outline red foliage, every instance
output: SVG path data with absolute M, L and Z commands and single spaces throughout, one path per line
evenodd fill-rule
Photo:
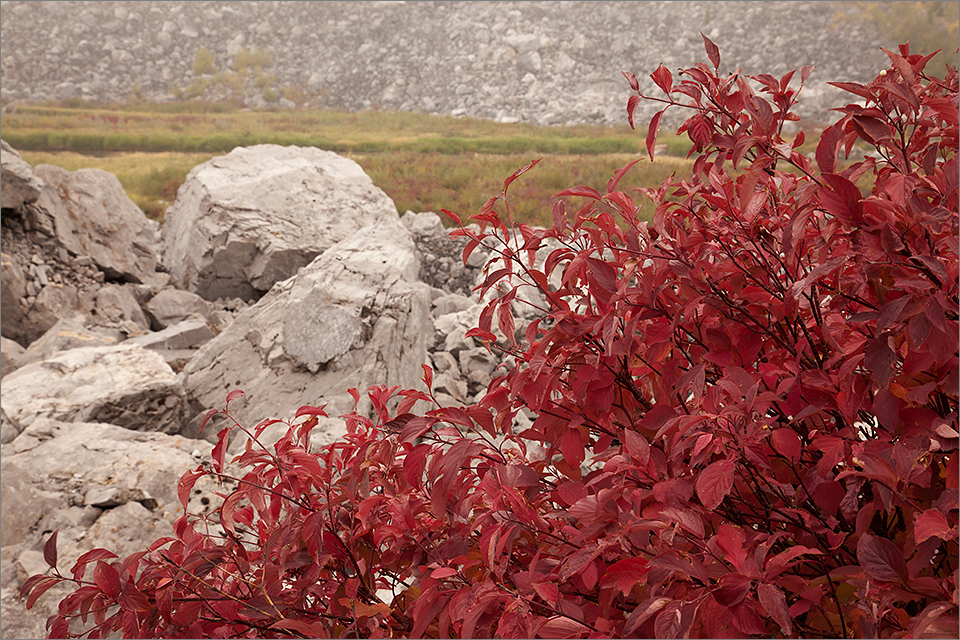
M 606 194 L 581 186 L 558 194 L 586 198 L 582 209 L 569 213 L 559 201 L 550 230 L 512 224 L 506 187 L 529 166 L 506 179 L 503 193 L 473 218 L 482 229 L 453 231 L 470 239 L 464 257 L 481 242 L 497 247 L 481 292 L 496 291 L 470 334 L 516 358 L 476 406 L 410 413 L 429 393 L 380 387 L 369 390 L 375 416 L 346 415 L 349 435 L 316 455 L 306 453 L 319 408 L 305 407 L 273 450 L 250 446 L 238 459 L 246 474 L 209 521 L 193 515 L 179 518 L 176 534 L 125 560 L 97 550 L 79 560 L 70 577 L 32 577 L 22 588 L 29 603 L 61 578 L 78 584 L 49 623 L 51 636 L 66 636 L 71 618 L 92 619 L 91 638 L 118 629 L 130 637 L 772 637 L 957 637 L 958 509 L 958 76 L 955 68 L 942 80 L 925 75 L 925 59 L 902 47 L 889 69 L 869 84 L 836 83 L 859 97 L 821 137 L 813 162 L 796 150 L 804 137 L 783 138 L 797 96 L 791 77 L 718 75 L 719 51 L 705 38 L 711 64 L 681 71 L 679 85 L 662 66 L 652 76 L 667 98 L 631 97 L 630 118 L 640 99 L 694 112 L 681 128 L 695 144 L 694 177 L 638 191 L 656 206 L 652 226 L 638 221 L 639 203 L 611 180 Z M 223 445 L 212 463 L 183 475 L 182 503 L 199 476 L 223 474 Z M 511 307 L 540 299 L 542 317 L 518 333 Z M 514 434 L 514 416 L 522 409 L 535 415 L 531 428 Z M 842 162 L 854 147 L 868 150 L 862 161 Z M 533 258 L 537 249 L 552 249 L 541 268 Z M 55 567 L 55 540 L 44 553 Z M 646 142 L 653 149 L 658 113 Z

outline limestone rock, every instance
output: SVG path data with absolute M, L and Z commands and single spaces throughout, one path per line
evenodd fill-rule
M 4 377 L 1 404 L 4 414 L 22 431 L 40 417 L 74 421 L 103 421 L 136 430 L 176 433 L 181 429 L 185 406 L 183 389 L 177 377 L 159 354 L 134 344 L 121 344 L 113 347 L 84 347 L 61 352 L 48 359 L 25 366 Z
M 59 570 L 67 572 L 80 554 L 94 548 L 107 548 L 123 557 L 140 550 L 162 535 L 172 535 L 172 523 L 182 512 L 176 493 L 178 478 L 186 471 L 196 468 L 199 456 L 210 456 L 211 444 L 163 434 L 138 432 L 103 423 L 63 422 L 40 417 L 10 444 L 3 445 L 0 469 L 2 476 L 2 527 L 0 533 L 2 572 L 2 613 L 4 637 L 43 637 L 32 629 L 44 630 L 43 620 L 56 610 L 57 602 L 67 594 L 68 587 L 55 587 L 28 612 L 15 600 L 21 583 L 30 575 L 50 572 L 42 556 L 43 543 L 51 531 L 58 530 Z
M 0 377 L 4 376 L 9 373 L 22 366 L 22 359 L 25 349 L 19 343 L 4 337 L 0 337 Z
M 437 298 L 433 300 L 433 311 L 436 316 L 440 316 L 452 313 L 456 313 L 468 309 L 475 304 L 474 300 L 462 294 L 450 293 Z
M 194 168 L 179 191 L 175 205 L 167 211 L 162 231 L 164 262 L 176 286 L 194 292 L 208 300 L 224 297 L 258 298 L 276 282 L 290 277 L 322 252 L 360 228 L 397 215 L 395 206 L 354 161 L 321 149 L 267 145 L 238 148 Z
M 86 327 L 73 320 L 65 318 L 60 320 L 37 340 L 31 343 L 20 358 L 20 367 L 53 357 L 57 353 L 76 348 L 89 347 L 109 347 L 117 345 L 124 340 L 124 335 L 119 331 L 93 327 Z
M 99 289 L 96 294 L 95 310 L 98 321 L 118 326 L 126 326 L 129 322 L 133 325 L 131 329 L 139 334 L 150 329 L 150 324 L 130 287 L 113 284 L 108 284 Z
M 161 330 L 194 316 L 198 315 L 215 325 L 219 323 L 220 318 L 212 305 L 196 294 L 182 289 L 167 288 L 160 291 L 146 302 L 145 309 L 151 321 L 151 326 L 156 330 Z
M 221 408 L 229 391 L 243 389 L 247 395 L 230 403 L 230 412 L 252 427 L 264 418 L 290 419 L 300 405 L 329 403 L 328 414 L 335 417 L 354 409 L 348 389 L 364 390 L 375 383 L 417 387 L 432 336 L 423 328 L 429 326 L 430 288 L 417 281 L 418 265 L 412 240 L 396 216 L 362 229 L 328 249 L 295 276 L 277 285 L 254 305 L 239 315 L 218 337 L 204 345 L 183 371 L 184 384 L 197 416 L 211 408 Z
M 450 236 L 438 215 L 432 212 L 415 213 L 408 210 L 401 220 L 412 234 L 421 262 L 421 280 L 429 285 L 446 293 L 457 293 L 461 295 L 468 295 L 485 261 L 486 254 L 481 250 L 474 251 L 478 257 L 470 256 L 471 260 L 466 267 L 462 263 L 462 252 L 468 241 L 466 238 Z
M 42 288 L 25 311 L 22 331 L 30 342 L 34 340 L 54 326 L 61 319 L 69 319 L 82 324 L 90 316 L 83 307 L 77 289 L 69 284 L 50 283 Z
M 5 337 L 16 341 L 25 347 L 43 331 L 36 334 L 25 326 L 24 319 L 24 311 L 20 301 L 26 297 L 26 282 L 21 265 L 12 255 L 5 253 L 0 253 L 0 333 Z
M 88 256 L 107 279 L 139 283 L 148 282 L 154 277 L 158 244 L 156 225 L 128 198 L 118 178 L 108 172 L 96 169 L 82 169 L 71 172 L 49 165 L 38 165 L 34 171 L 46 183 L 36 203 L 25 210 L 33 228 L 52 238 L 73 255 Z
M 40 195 L 43 183 L 35 174 L 30 164 L 23 160 L 19 153 L 9 145 L 6 141 L 0 140 L 0 208 L 18 210 L 25 204 L 35 202 Z
M 51 504 L 90 506 L 105 509 L 132 502 L 139 502 L 151 509 L 161 508 L 177 516 L 183 514 L 177 496 L 177 480 L 184 472 L 196 468 L 198 463 L 193 454 L 196 449 L 203 455 L 210 455 L 211 443 L 187 439 L 180 436 L 130 430 L 109 424 L 89 422 L 68 422 L 47 418 L 38 418 L 11 443 L 3 446 L 3 463 L 24 471 L 43 467 L 44 474 L 24 472 L 23 490 L 35 494 L 36 498 L 26 495 L 18 499 L 4 500 L 4 520 L 9 510 L 30 511 L 25 505 L 16 506 L 28 499 L 43 504 L 42 496 L 59 496 Z M 8 531 L 3 541 L 4 545 L 21 541 L 24 531 Z M 5 479 L 14 475 L 5 473 Z
M 159 350 L 172 350 L 195 349 L 214 338 L 215 334 L 208 324 L 201 317 L 195 316 L 169 326 L 158 332 L 153 332 L 127 339 L 127 343 L 138 344 L 148 349 Z

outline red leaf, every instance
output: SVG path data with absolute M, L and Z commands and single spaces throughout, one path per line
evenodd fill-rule
M 556 584 L 547 582 L 548 583 L 538 583 L 531 585 L 537 594 L 546 601 L 551 604 L 556 604 L 559 600 L 559 589 Z
M 646 600 L 636 607 L 630 614 L 625 622 L 623 633 L 625 638 L 635 637 L 640 626 L 650 618 L 661 610 L 672 601 L 669 597 L 657 597 Z
M 638 162 L 640 162 L 641 158 L 637 158 L 629 163 L 622 168 L 617 170 L 607 184 L 607 193 L 609 194 L 613 192 L 624 174 Z
M 673 86 L 673 81 L 671 72 L 661 63 L 656 70 L 650 76 L 657 85 L 664 93 L 669 94 Z
M 902 553 L 898 547 L 888 539 L 865 533 L 860 538 L 857 547 L 857 559 L 867 575 L 876 580 L 888 582 L 895 582 L 905 579 L 909 573 Z
M 635 117 L 637 108 L 640 102 L 641 98 L 635 95 L 631 95 L 628 99 L 627 108 L 627 115 L 628 123 L 631 129 L 635 129 Z
M 574 467 L 579 467 L 585 458 L 585 448 L 581 433 L 578 429 L 568 429 L 562 438 L 560 448 L 562 454 L 567 463 Z
M 217 409 L 211 409 L 205 415 L 201 424 L 200 433 L 202 434 L 203 429 L 207 423 L 213 416 L 221 412 Z
M 448 567 L 442 567 L 432 571 L 430 574 L 430 577 L 437 580 L 457 575 L 459 573 L 457 569 L 452 568 Z
M 571 555 L 567 557 L 562 566 L 559 575 L 559 579 L 563 581 L 577 574 L 588 564 L 594 560 L 602 550 L 596 542 L 588 544 Z
M 303 637 L 310 638 L 318 638 L 328 636 L 329 632 L 322 624 L 310 624 L 302 620 L 291 618 L 284 618 L 272 624 L 269 628 L 280 630 L 291 630 L 300 633 Z
M 195 484 L 199 478 L 205 474 L 202 465 L 193 471 L 189 471 L 183 474 L 178 484 L 178 497 L 184 510 L 186 510 L 190 494 Z
M 74 578 L 78 580 L 82 579 L 85 568 L 88 563 L 104 559 L 117 558 L 117 555 L 105 549 L 99 548 L 88 551 L 81 555 L 77 560 L 71 570 Z
M 767 583 L 763 583 L 757 586 L 757 593 L 760 604 L 769 616 L 779 625 L 784 636 L 790 636 L 792 632 L 792 621 L 784 594 L 774 585 Z
M 538 163 L 543 159 L 541 158 L 534 160 L 528 165 L 520 169 L 515 172 L 504 181 L 504 185 L 503 192 L 505 194 L 510 184 L 519 177 L 534 167 Z
M 857 131 L 860 137 L 872 145 L 874 145 L 879 141 L 890 138 L 893 134 L 892 127 L 888 124 L 878 118 L 866 116 L 854 116 L 851 121 L 852 124 Z
M 234 522 L 233 514 L 243 495 L 240 491 L 235 491 L 225 499 L 220 508 L 220 524 L 229 532 L 235 534 L 236 532 Z
M 446 209 L 441 208 L 441 212 L 442 212 L 448 216 L 456 222 L 458 226 L 462 226 L 462 221 L 458 215 Z
M 413 443 L 431 428 L 436 423 L 436 419 L 418 416 L 409 420 L 402 428 L 400 438 L 400 443 Z
M 654 626 L 655 637 L 659 639 L 671 639 L 680 637 L 681 633 L 682 617 L 678 604 L 674 602 L 658 614 Z
M 244 396 L 244 391 L 240 390 L 234 390 L 227 394 L 226 400 L 226 404 L 237 398 Z
M 818 485 L 813 491 L 813 499 L 817 506 L 827 515 L 834 515 L 837 509 L 841 503 L 846 493 L 844 486 L 839 482 L 835 480 L 829 480 Z
M 403 467 L 403 471 L 404 477 L 410 485 L 416 488 L 422 487 L 423 483 L 423 472 L 426 462 L 426 456 L 430 448 L 429 444 L 421 443 L 413 448 L 404 458 Z
M 32 588 L 25 604 L 26 609 L 31 609 L 39 597 L 53 586 L 62 581 L 58 578 L 54 577 L 49 577 L 47 578 L 43 578 L 37 581 L 36 585 Z M 26 582 L 24 586 L 26 587 Z
M 295 414 L 294 419 L 298 418 L 303 415 L 317 416 L 321 416 L 326 417 L 327 415 L 324 409 L 326 405 L 324 405 L 317 407 L 305 405 L 300 407 Z
M 709 465 L 698 475 L 696 483 L 696 491 L 698 497 L 706 509 L 712 510 L 718 507 L 733 486 L 735 466 L 733 462 L 726 460 L 720 460 Z
M 920 514 L 917 518 L 914 524 L 914 535 L 916 543 L 918 544 L 931 537 L 937 537 L 943 540 L 948 540 L 947 534 L 951 529 L 946 519 L 942 513 L 934 509 L 930 509 Z
M 627 79 L 631 87 L 635 91 L 639 91 L 639 84 L 636 75 L 630 72 L 622 71 L 622 75 Z
M 872 379 L 881 387 L 886 387 L 894 373 L 894 366 L 898 359 L 897 353 L 891 345 L 893 339 L 890 332 L 883 332 L 867 346 L 864 352 L 864 365 L 871 373 Z
M 830 174 L 835 173 L 835 166 L 840 147 L 844 137 L 841 125 L 837 123 L 826 129 L 823 132 L 816 150 L 816 160 L 822 174 Z
M 497 317 L 499 330 L 508 338 L 512 345 L 517 346 L 516 337 L 516 325 L 512 313 L 512 308 L 509 300 L 505 300 L 499 306 Z
M 602 197 L 599 192 L 592 188 L 584 186 L 577 186 L 554 194 L 554 197 L 574 196 L 575 197 L 586 197 L 601 201 L 602 201 Z
M 713 65 L 715 70 L 719 68 L 720 62 L 720 55 L 718 47 L 708 38 L 701 32 L 707 54 Z
M 752 584 L 752 580 L 740 574 L 735 574 L 731 573 L 724 576 L 718 581 L 718 585 L 713 589 L 712 594 L 718 603 L 726 607 L 732 607 L 742 602 L 751 588 Z
M 634 557 L 630 557 L 616 562 L 607 569 L 606 574 L 609 580 L 625 595 L 648 574 L 647 562 L 644 558 Z M 604 583 L 608 585 L 608 580 L 605 579 Z
M 656 113 L 651 119 L 645 141 L 648 154 L 651 160 L 653 160 L 655 147 L 661 118 L 666 109 L 664 109 Z
M 424 375 L 422 379 L 428 390 L 432 389 L 433 377 L 433 371 L 431 367 L 426 364 L 422 364 Z
M 218 440 L 211 453 L 215 471 L 218 473 L 222 473 L 227 444 L 229 439 L 229 434 L 232 430 L 232 426 L 227 426 L 218 433 Z
M 842 176 L 835 174 L 822 175 L 822 179 L 829 188 L 820 190 L 821 202 L 822 206 L 827 212 L 836 217 L 844 224 L 848 226 L 859 226 L 863 219 L 863 212 L 862 197 L 858 188 L 851 182 Z
M 720 525 L 716 538 L 718 545 L 724 553 L 724 559 L 739 570 L 744 564 L 746 557 L 745 543 L 746 537 L 744 532 L 740 527 L 723 521 Z
M 51 567 L 55 569 L 57 564 L 57 540 L 59 529 L 56 529 L 44 544 L 43 555 L 45 562 Z
M 119 575 L 116 568 L 102 560 L 97 562 L 94 572 L 94 581 L 103 593 L 113 600 L 120 595 L 121 590 L 120 586 Z
M 800 545 L 794 545 L 788 549 L 774 556 L 768 560 L 765 566 L 766 571 L 771 575 L 775 575 L 780 573 L 785 569 L 790 567 L 793 560 L 802 555 L 822 555 L 822 551 Z
M 798 463 L 800 459 L 802 448 L 801 440 L 797 434 L 791 429 L 787 428 L 775 429 L 771 434 L 771 444 L 775 451 L 776 451 L 788 459 L 794 464 Z
M 542 638 L 571 638 L 586 637 L 591 632 L 590 628 L 581 623 L 564 616 L 554 616 L 547 619 L 545 623 L 537 630 L 536 636 Z

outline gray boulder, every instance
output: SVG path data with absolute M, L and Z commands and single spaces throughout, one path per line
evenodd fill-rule
M 216 334 L 202 317 L 194 316 L 171 325 L 160 331 L 148 333 L 128 339 L 127 343 L 138 344 L 149 349 L 165 351 L 172 350 L 194 349 L 199 347 L 214 338 Z
M 26 280 L 21 266 L 12 254 L 0 253 L 0 333 L 4 337 L 17 341 L 22 346 L 26 346 L 40 334 L 32 335 L 24 323 L 25 311 L 20 301 L 26 297 Z
M 22 360 L 25 349 L 19 343 L 4 337 L 0 337 L 0 377 L 4 376 L 22 366 Z
M 151 282 L 156 270 L 156 254 L 159 242 L 156 225 L 127 196 L 118 178 L 112 174 L 98 169 L 82 169 L 71 172 L 49 165 L 38 165 L 34 171 L 46 184 L 35 204 L 25 208 L 30 227 L 52 238 L 74 256 L 88 256 L 107 279 L 138 283 Z
M 395 206 L 354 161 L 316 148 L 285 147 L 277 145 L 258 145 L 238 149 L 193 168 L 178 193 L 175 204 L 167 212 L 162 230 L 163 260 L 175 286 L 194 292 L 208 300 L 235 296 L 249 301 L 260 296 L 276 282 L 288 278 L 322 252 L 360 228 L 385 219 L 398 218 Z
M 354 409 L 348 390 L 355 387 L 363 394 L 374 383 L 417 387 L 431 336 L 429 330 L 430 288 L 416 280 L 419 267 L 410 235 L 394 216 L 362 229 L 328 249 L 295 276 L 275 285 L 264 297 L 241 314 L 218 337 L 204 345 L 183 371 L 183 383 L 198 416 L 211 408 L 221 408 L 229 391 L 243 389 L 247 395 L 231 403 L 230 410 L 240 421 L 252 427 L 264 418 L 290 419 L 300 405 L 329 403 L 328 414 L 336 416 Z
M 11 443 L 3 445 L 4 478 L 20 477 L 19 492 L 4 492 L 4 524 L 2 545 L 24 541 L 32 528 L 50 511 L 44 507 L 44 497 L 56 497 L 49 504 L 107 509 L 131 502 L 139 502 L 150 510 L 161 509 L 175 518 L 183 513 L 177 497 L 177 479 L 185 472 L 195 468 L 201 462 L 196 455 L 209 457 L 211 443 L 187 439 L 180 436 L 131 430 L 109 424 L 89 422 L 68 422 L 47 418 L 39 418 Z M 7 514 L 17 527 L 7 527 Z M 18 469 L 18 473 L 7 473 L 8 466 Z M 37 502 L 36 508 L 20 502 Z M 13 520 L 13 513 L 24 514 Z M 44 473 L 32 473 L 42 467 Z
M 123 557 L 146 548 L 149 543 L 163 535 L 173 535 L 172 523 L 183 513 L 177 495 L 177 480 L 184 472 L 196 468 L 203 457 L 209 458 L 211 444 L 169 435 L 132 431 L 109 424 L 59 421 L 40 417 L 14 441 L 2 447 L 2 527 L 0 533 L 2 580 L 0 615 L 5 637 L 43 637 L 45 618 L 56 611 L 57 603 L 70 589 L 62 584 L 44 595 L 33 609 L 26 611 L 17 599 L 20 586 L 29 575 L 51 572 L 42 557 L 43 543 L 51 531 L 58 530 L 58 568 L 66 573 L 81 554 L 94 548 L 107 548 Z
M 156 330 L 164 329 L 189 318 L 199 315 L 215 326 L 221 324 L 220 318 L 215 308 L 209 303 L 195 293 L 179 289 L 169 288 L 160 291 L 148 300 L 144 307 L 151 321 L 151 326 Z
M 95 313 L 98 323 L 118 327 L 129 333 L 139 334 L 150 330 L 150 324 L 130 287 L 113 284 L 107 284 L 98 290 L 95 297 Z
M 160 355 L 135 344 L 121 344 L 113 347 L 84 347 L 61 352 L 45 360 L 22 367 L 4 377 L 0 406 L 4 415 L 15 430 L 21 432 L 41 417 L 72 421 L 102 421 L 136 430 L 175 433 L 180 431 L 185 409 L 185 395 L 176 375 Z M 8 438 L 9 429 L 5 429 L 3 437 Z
M 23 366 L 51 358 L 57 353 L 77 348 L 92 347 L 109 347 L 117 345 L 124 340 L 124 336 L 120 331 L 105 329 L 97 327 L 87 327 L 71 319 L 65 318 L 60 320 L 38 339 L 30 344 L 19 359 L 19 366 Z
M 84 306 L 77 288 L 69 284 L 50 283 L 42 288 L 35 297 L 28 297 L 23 319 L 19 332 L 29 344 L 53 327 L 60 319 L 68 319 L 83 324 L 89 319 L 90 315 Z
M 29 163 L 23 160 L 19 153 L 5 141 L 0 140 L 0 208 L 18 210 L 25 204 L 33 203 L 39 198 L 43 184 L 42 180 L 37 177 Z

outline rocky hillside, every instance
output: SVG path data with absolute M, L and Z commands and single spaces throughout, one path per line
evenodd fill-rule
M 887 64 L 879 34 L 867 23 L 849 22 L 835 29 L 832 2 L 38 2 L 3 1 L 0 5 L 2 99 L 5 105 L 77 98 L 119 102 L 134 96 L 154 100 L 173 100 L 194 95 L 210 99 L 240 95 L 251 108 L 274 104 L 350 110 L 395 109 L 544 124 L 624 123 L 624 105 L 630 89 L 620 72 L 625 69 L 645 78 L 661 62 L 673 69 L 706 60 L 699 35 L 701 30 L 719 45 L 725 68 L 777 74 L 812 63 L 817 68 L 804 93 L 801 115 L 825 122 L 836 94 L 826 81 L 866 81 Z M 196 55 L 204 47 L 213 56 Z

